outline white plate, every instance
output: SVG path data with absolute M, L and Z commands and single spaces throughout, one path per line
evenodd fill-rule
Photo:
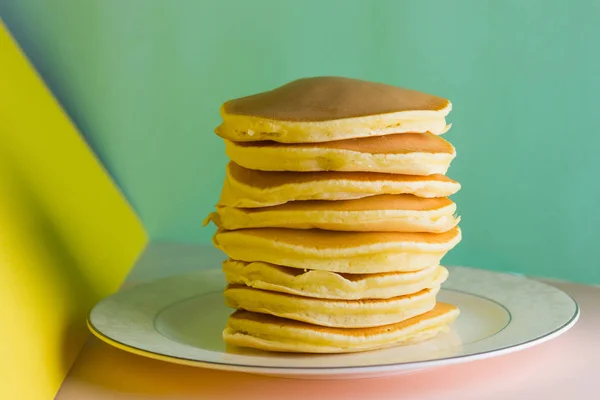
M 457 305 L 462 312 L 450 332 L 419 344 L 361 353 L 334 355 L 302 355 L 270 353 L 248 350 L 227 351 L 220 335 L 231 310 L 224 306 L 221 292 L 225 285 L 222 272 L 216 269 L 206 270 L 195 274 L 170 277 L 126 289 L 99 302 L 90 314 L 88 324 L 92 332 L 102 340 L 126 351 L 165 361 L 208 368 L 296 378 L 327 379 L 369 377 L 411 372 L 422 369 L 496 356 L 533 346 L 560 335 L 573 326 L 579 315 L 578 306 L 572 298 L 558 289 L 540 282 L 517 276 L 461 267 L 450 267 L 450 276 L 439 295 L 438 300 Z

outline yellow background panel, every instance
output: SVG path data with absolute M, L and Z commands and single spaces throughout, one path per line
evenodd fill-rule
M 55 394 L 88 335 L 85 324 L 85 316 L 96 301 L 117 289 L 147 241 L 146 235 L 136 216 L 55 100 L 34 71 L 0 21 L 0 399 L 51 399 Z

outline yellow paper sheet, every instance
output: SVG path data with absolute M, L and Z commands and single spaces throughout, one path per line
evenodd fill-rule
M 87 337 L 85 317 L 96 301 L 116 290 L 146 243 L 147 237 L 138 219 L 70 121 L 19 49 L 0 20 L 0 399 L 41 400 L 53 398 Z

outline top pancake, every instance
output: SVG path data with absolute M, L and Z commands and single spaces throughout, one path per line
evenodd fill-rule
M 442 98 L 413 90 L 377 83 L 354 79 L 339 77 L 315 77 L 296 80 L 273 90 L 229 101 L 223 105 L 223 111 L 228 114 L 261 117 L 284 121 L 326 121 L 407 111 L 440 111 L 449 106 L 450 102 Z
M 273 90 L 229 101 L 221 106 L 222 123 L 215 132 L 222 137 L 234 141 L 258 141 L 269 140 L 285 143 L 305 143 L 324 142 L 352 138 L 387 135 L 395 133 L 414 132 L 429 132 L 442 135 L 447 129 L 445 117 L 451 109 L 451 103 L 446 99 L 413 90 L 377 83 L 354 79 L 337 77 L 317 77 L 296 80 Z

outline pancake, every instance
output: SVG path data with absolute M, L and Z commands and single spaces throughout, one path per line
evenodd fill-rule
M 260 261 L 289 267 L 357 274 L 404 271 L 415 271 L 440 264 L 443 255 L 461 241 L 461 233 L 458 226 L 444 233 L 355 232 L 342 232 L 318 230 L 303 230 L 272 228 L 246 229 L 232 231 L 218 230 L 213 239 L 214 245 L 232 259 L 249 262 Z
M 273 90 L 229 101 L 223 104 L 220 111 L 224 122 L 215 130 L 219 136 L 234 141 L 253 141 L 270 140 L 285 143 L 311 143 L 410 132 L 429 132 L 442 135 L 448 129 L 445 118 L 451 109 L 451 104 L 448 100 L 421 92 L 393 86 L 353 79 L 337 77 L 316 77 L 296 80 Z
M 421 198 L 411 195 L 377 195 L 359 199 L 335 201 L 318 200 L 312 201 L 295 201 L 276 206 L 259 208 L 242 208 L 218 206 L 216 213 L 211 213 L 204 224 L 212 220 L 218 227 L 230 230 L 249 228 L 273 227 L 301 229 L 319 229 L 343 231 L 433 232 L 438 233 L 448 231 L 457 225 L 459 218 L 454 216 L 456 204 L 447 198 Z
M 349 328 L 371 327 L 400 322 L 431 310 L 435 306 L 436 296 L 439 290 L 439 286 L 408 295 L 385 299 L 340 300 L 326 299 L 319 299 L 257 289 L 241 285 L 230 285 L 224 290 L 225 304 L 230 307 L 259 313 L 263 313 L 322 326 Z
M 442 138 L 430 133 L 404 133 L 383 136 L 318 143 L 296 144 L 284 144 L 271 141 L 255 142 L 234 142 L 226 140 L 226 153 L 232 161 L 246 168 L 267 171 L 356 171 L 420 175 L 445 174 L 456 154 L 453 146 Z
M 343 353 L 365 351 L 400 345 L 414 344 L 429 339 L 442 332 L 447 332 L 451 323 L 459 316 L 459 309 L 447 303 L 437 303 L 433 310 L 426 313 L 398 323 L 371 328 L 357 328 L 351 329 L 324 327 L 262 314 L 245 311 L 237 311 L 231 315 L 223 334 L 224 341 L 229 345 L 241 347 L 249 347 L 267 351 L 313 353 Z
M 461 188 L 459 183 L 443 175 L 418 176 L 393 174 L 362 172 L 280 172 L 251 170 L 230 162 L 227 167 L 226 178 L 218 205 L 223 206 L 249 208 L 273 206 L 299 200 L 342 200 L 355 199 L 382 194 L 411 194 L 424 198 L 447 197 L 457 192 Z
M 354 300 L 368 298 L 390 298 L 414 293 L 441 285 L 448 278 L 448 270 L 441 266 L 434 266 L 419 271 L 409 272 L 399 272 L 372 274 L 342 274 L 325 271 L 296 269 L 260 262 L 248 263 L 229 259 L 223 263 L 223 269 L 228 284 L 240 284 L 260 289 L 316 298 Z

